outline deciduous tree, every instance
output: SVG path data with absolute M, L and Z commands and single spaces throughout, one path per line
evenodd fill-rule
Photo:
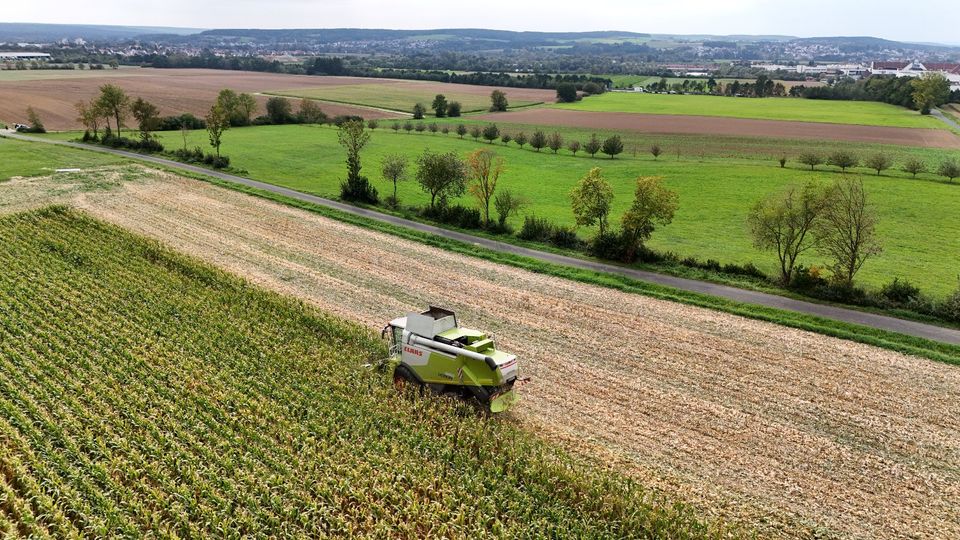
M 930 114 L 932 108 L 946 103 L 950 95 L 950 84 L 946 77 L 940 73 L 928 72 L 919 77 L 912 80 L 911 85 L 913 90 L 912 95 L 913 100 L 916 107 L 923 114 Z
M 747 222 L 755 247 L 762 250 L 772 250 L 776 252 L 780 265 L 780 280 L 783 285 L 790 285 L 799 255 L 816 247 L 813 230 L 821 216 L 826 202 L 823 189 L 814 183 L 809 183 L 801 188 L 794 186 L 787 187 L 784 191 L 772 194 L 757 202 L 750 211 Z
M 575 157 L 577 153 L 581 148 L 581 143 L 577 140 L 573 140 L 568 143 L 567 148 Z
M 425 107 L 420 103 L 416 103 L 413 108 L 413 120 L 420 120 L 424 118 L 425 111 Z
M 666 225 L 670 223 L 678 207 L 678 195 L 664 186 L 662 178 L 656 177 L 638 177 L 636 181 L 635 197 L 631 206 L 622 218 L 623 237 L 626 243 L 626 254 L 627 260 L 633 260 L 637 251 L 655 230 L 656 225 Z
M 799 155 L 797 159 L 799 163 L 809 166 L 811 171 L 815 169 L 815 167 L 824 163 L 824 158 L 820 154 L 813 152 L 804 152 Z
M 602 151 L 604 154 L 609 155 L 612 160 L 617 155 L 623 152 L 623 144 L 619 135 L 612 135 L 603 142 Z
M 557 96 L 557 102 L 562 103 L 571 103 L 577 101 L 577 91 L 575 85 L 571 83 L 562 83 L 557 86 L 556 90 Z
M 592 226 L 598 223 L 600 236 L 604 235 L 613 198 L 612 186 L 604 179 L 600 168 L 593 168 L 581 179 L 570 193 L 572 208 L 577 225 L 582 226 Z
M 524 132 L 520 131 L 522 132 L 517 133 L 514 138 L 514 142 L 516 142 L 521 149 L 528 143 L 527 137 Z
M 508 103 L 506 95 L 503 91 L 499 90 L 494 90 L 491 94 L 491 106 L 489 110 L 491 112 L 505 112 L 508 108 Z
M 468 192 L 476 198 L 484 215 L 484 226 L 490 227 L 490 204 L 494 197 L 498 180 L 504 169 L 504 161 L 491 150 L 485 149 L 478 149 L 468 155 L 467 166 L 470 183 L 468 187 Z
M 391 197 L 388 201 L 392 206 L 397 206 L 398 202 L 397 193 L 397 186 L 399 182 L 406 179 L 408 163 L 407 158 L 400 154 L 389 154 L 382 159 L 381 164 L 381 175 L 384 179 L 392 182 L 393 186 L 393 193 Z
M 948 159 L 943 161 L 938 168 L 938 174 L 948 178 L 952 182 L 955 178 L 960 177 L 960 165 L 955 159 Z
M 916 178 L 916 175 L 927 171 L 927 167 L 926 163 L 922 160 L 917 158 L 908 158 L 903 164 L 902 170 L 911 174 L 913 178 Z
M 882 171 L 889 169 L 893 166 L 893 159 L 885 153 L 880 152 L 869 156 L 865 162 L 865 165 L 871 169 L 876 171 L 878 176 L 880 175 Z
M 220 149 L 222 142 L 223 133 L 229 128 L 229 119 L 226 111 L 222 109 L 219 105 L 213 105 L 205 119 L 210 145 L 214 148 L 217 156 L 220 157 Z
M 482 135 L 485 140 L 489 143 L 491 143 L 499 137 L 500 133 L 498 128 L 495 124 L 491 124 L 483 128 Z
M 559 132 L 555 132 L 548 136 L 547 141 L 547 146 L 556 154 L 559 149 L 563 147 L 563 138 Z
M 462 107 L 459 101 L 450 101 L 447 107 L 447 116 L 452 117 L 461 117 L 461 109 Z
M 137 120 L 141 139 L 145 141 L 149 139 L 152 131 L 158 127 L 159 121 L 159 111 L 157 107 L 143 99 L 138 97 L 133 103 L 131 107 L 132 116 Z
M 598 138 L 596 134 L 592 134 L 590 139 L 588 141 L 584 146 L 584 150 L 593 158 L 597 152 L 599 152 L 602 147 L 602 144 Z
M 539 130 L 535 130 L 533 134 L 530 139 L 530 144 L 538 153 L 545 147 L 547 143 L 546 136 L 543 131 Z
M 436 210 L 438 201 L 442 206 L 449 197 L 457 197 L 463 194 L 465 190 L 466 170 L 465 164 L 455 152 L 441 153 L 436 153 L 426 150 L 417 159 L 418 167 L 416 177 L 423 190 L 430 195 L 430 210 Z
M 656 160 L 662 153 L 662 149 L 659 145 L 655 144 L 650 147 L 650 152 Z
M 847 168 L 851 168 L 857 166 L 859 160 L 857 156 L 851 152 L 844 150 L 837 150 L 830 154 L 827 160 L 827 164 L 840 168 L 842 172 L 845 172 Z
M 364 122 L 360 120 L 351 120 L 340 124 L 338 132 L 338 143 L 344 147 L 347 153 L 347 178 L 341 185 L 341 196 L 347 200 L 363 202 L 372 204 L 376 203 L 378 198 L 376 189 L 371 185 L 368 179 L 360 174 L 362 167 L 360 153 L 370 138 L 370 134 L 366 132 Z
M 498 216 L 498 226 L 502 229 L 506 228 L 506 223 L 510 216 L 523 208 L 527 203 L 526 199 L 513 193 L 509 190 L 502 190 L 496 194 L 494 201 L 494 206 Z
M 437 94 L 434 99 L 432 103 L 431 107 L 434 111 L 437 118 L 441 118 L 446 117 L 447 111 L 448 103 L 444 95 L 440 94 Z
M 842 286 L 851 287 L 856 274 L 868 259 L 877 255 L 882 251 L 875 229 L 878 220 L 875 210 L 868 203 L 861 178 L 846 178 L 838 181 L 830 188 L 826 196 L 822 214 L 815 232 L 818 238 L 818 250 L 833 259 L 833 277 Z
M 456 133 L 458 134 L 459 138 L 463 139 L 465 135 L 466 135 L 468 131 L 465 125 L 463 124 L 459 124 L 456 129 Z
M 104 113 L 105 116 L 109 116 L 114 119 L 116 127 L 117 135 L 119 137 L 126 118 L 129 112 L 130 98 L 118 85 L 107 84 L 100 87 L 100 94 L 97 100 L 97 108 Z

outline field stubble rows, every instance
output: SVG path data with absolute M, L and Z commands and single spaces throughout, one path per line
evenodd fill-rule
M 729 519 L 760 526 L 762 534 L 803 537 L 814 531 L 858 538 L 937 537 L 960 535 L 955 515 L 960 483 L 960 373 L 953 367 L 770 324 L 534 274 L 460 256 L 169 175 L 149 173 L 157 178 L 128 183 L 107 195 L 83 190 L 62 197 L 99 217 L 162 241 L 282 293 L 294 295 L 336 314 L 375 327 L 403 312 L 432 303 L 456 308 L 463 322 L 492 331 L 505 349 L 519 354 L 533 382 L 523 390 L 523 404 L 515 415 L 524 424 L 577 450 L 609 460 L 612 466 Z M 0 187 L 17 190 L 20 179 Z

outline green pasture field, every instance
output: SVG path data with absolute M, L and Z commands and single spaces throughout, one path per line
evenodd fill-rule
M 505 159 L 507 167 L 498 187 L 521 193 L 531 201 L 524 213 L 545 217 L 559 224 L 574 226 L 568 195 L 575 183 L 593 167 L 601 167 L 614 189 L 615 197 L 611 219 L 616 224 L 632 200 L 636 176 L 663 176 L 668 186 L 680 194 L 680 208 L 672 224 L 655 232 L 649 244 L 656 249 L 728 263 L 753 262 L 769 273 L 775 271 L 775 256 L 757 251 L 751 244 L 745 222 L 749 207 L 758 199 L 785 186 L 813 180 L 829 182 L 841 174 L 823 166 L 815 173 L 792 162 L 783 170 L 773 161 L 683 155 L 679 160 L 667 153 L 655 161 L 649 154 L 623 155 L 614 160 L 579 155 L 575 157 L 563 149 L 559 155 L 499 144 L 491 145 L 454 135 L 397 133 L 381 128 L 375 131 L 362 156 L 365 173 L 384 197 L 390 193 L 391 185 L 379 178 L 378 164 L 385 155 L 398 152 L 413 160 L 426 148 L 465 154 L 478 148 L 492 148 Z M 910 280 L 931 295 L 945 295 L 957 287 L 956 253 L 960 252 L 960 222 L 952 218 L 960 213 L 960 185 L 947 183 L 928 173 L 915 180 L 900 171 L 886 171 L 882 177 L 861 168 L 850 174 L 861 174 L 880 216 L 879 229 L 885 252 L 865 265 L 858 277 L 862 283 L 878 287 L 896 276 Z M 345 174 L 345 154 L 337 142 L 336 130 L 328 126 L 265 126 L 229 130 L 224 136 L 223 153 L 231 157 L 231 165 L 252 178 L 335 199 Z M 398 195 L 404 205 L 425 205 L 429 200 L 414 180 L 400 183 Z M 182 145 L 179 132 L 157 134 L 169 149 Z M 190 134 L 189 145 L 207 147 L 207 133 L 198 131 Z M 826 265 L 827 261 L 815 254 L 808 254 L 802 263 Z M 928 149 L 916 149 L 931 165 L 938 154 Z M 474 206 L 474 201 L 466 196 L 455 202 Z M 510 222 L 516 229 L 523 223 L 520 215 Z M 580 229 L 585 238 L 595 233 L 594 229 Z M 57 134 L 61 138 L 74 138 L 76 134 Z
M 448 89 L 438 90 L 437 83 L 430 83 L 419 81 L 403 81 L 395 84 L 358 84 L 271 91 L 267 94 L 299 98 L 308 98 L 333 102 L 373 107 L 410 113 L 416 103 L 421 103 L 430 113 L 430 106 L 437 93 L 443 93 L 448 101 L 460 101 L 463 112 L 487 111 L 491 105 L 489 95 L 493 88 L 481 95 L 452 92 Z M 510 89 L 505 90 L 511 108 L 533 105 L 537 102 L 510 100 Z
M 75 168 L 86 168 L 94 166 L 113 164 L 123 161 L 121 157 L 69 148 L 25 142 L 0 137 L 0 182 L 15 176 L 38 176 L 52 174 L 56 169 Z
M 615 88 L 631 88 L 636 85 L 644 86 L 661 81 L 661 77 L 644 75 L 627 75 L 617 74 L 615 75 L 597 75 L 612 80 Z M 685 80 L 690 80 L 691 82 L 702 81 L 706 82 L 710 78 L 676 77 L 666 77 L 668 84 L 681 83 Z M 813 86 L 817 86 L 820 84 L 815 82 L 774 80 L 780 82 L 789 89 L 794 86 L 802 85 Z M 756 79 L 714 78 L 717 82 L 726 85 L 735 81 L 743 83 L 753 83 Z
M 531 538 L 567 535 L 594 538 L 642 537 L 655 530 L 660 538 L 719 538 L 723 531 L 700 522 L 691 509 L 662 500 L 634 483 L 544 443 L 505 417 L 486 417 L 465 403 L 396 392 L 385 375 L 360 369 L 359 364 L 384 357 L 386 350 L 373 330 L 335 318 L 295 300 L 273 294 L 123 230 L 59 206 L 0 218 L 0 381 L 0 501 L 0 534 L 35 538 L 134 537 L 389 537 Z
M 946 125 L 937 119 L 905 108 L 878 102 L 813 100 L 797 98 L 738 98 L 722 96 L 607 92 L 602 95 L 587 98 L 575 103 L 556 104 L 552 107 L 584 111 L 709 116 L 738 118 L 792 121 L 916 128 L 946 129 Z

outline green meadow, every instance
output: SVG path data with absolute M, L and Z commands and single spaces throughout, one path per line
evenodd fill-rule
M 51 174 L 58 168 L 86 168 L 94 166 L 112 164 L 124 161 L 121 157 L 64 147 L 19 141 L 0 137 L 0 182 L 15 176 L 39 176 Z
M 597 112 L 617 112 L 674 115 L 688 115 L 790 121 L 798 121 L 894 127 L 946 129 L 946 125 L 939 120 L 902 107 L 876 102 L 812 100 L 796 98 L 736 98 L 722 96 L 610 92 L 602 95 L 589 97 L 578 102 L 553 105 L 558 108 Z
M 463 155 L 478 148 L 493 148 L 507 163 L 498 188 L 522 193 L 530 202 L 524 213 L 545 217 L 559 224 L 574 225 L 568 194 L 576 182 L 593 167 L 600 167 L 615 191 L 612 221 L 617 222 L 632 200 L 636 176 L 663 176 L 668 186 L 680 194 L 680 208 L 673 223 L 655 232 L 650 244 L 654 248 L 726 263 L 753 262 L 766 271 L 775 270 L 775 256 L 753 249 L 745 224 L 748 209 L 756 200 L 783 187 L 812 180 L 828 182 L 842 174 L 821 166 L 815 173 L 791 163 L 783 170 L 775 162 L 732 158 L 662 157 L 655 161 L 649 154 L 623 155 L 614 160 L 545 150 L 539 153 L 529 149 L 458 138 L 455 134 L 397 133 L 382 128 L 375 131 L 362 154 L 364 171 L 384 197 L 393 188 L 379 177 L 379 162 L 386 154 L 401 153 L 413 160 L 425 149 L 456 152 Z M 909 279 L 930 294 L 943 295 L 957 287 L 956 255 L 960 252 L 960 222 L 952 218 L 960 213 L 960 185 L 947 183 L 928 173 L 915 180 L 900 171 L 887 171 L 880 177 L 862 168 L 850 173 L 862 175 L 870 197 L 880 216 L 879 230 L 884 246 L 883 254 L 867 263 L 858 278 L 865 284 L 878 287 L 896 277 Z M 231 157 L 231 164 L 249 177 L 334 199 L 345 174 L 345 155 L 337 140 L 335 128 L 327 126 L 266 126 L 232 129 L 225 134 L 222 152 Z M 403 205 L 423 206 L 429 201 L 414 179 L 400 183 L 398 194 Z M 183 145 L 179 133 L 157 134 L 169 150 Z M 208 148 L 206 132 L 190 132 L 188 145 Z M 805 255 L 803 263 L 825 265 L 827 261 L 815 254 Z M 466 196 L 455 202 L 471 206 L 475 202 Z M 579 230 L 584 238 L 596 232 L 590 228 Z M 521 225 L 522 215 L 511 220 L 515 229 Z M 60 138 L 73 138 L 77 134 L 56 134 Z

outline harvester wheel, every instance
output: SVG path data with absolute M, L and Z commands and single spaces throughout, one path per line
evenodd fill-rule
M 393 378 L 394 387 L 399 391 L 403 391 L 407 388 L 413 388 L 422 389 L 422 385 L 410 371 L 406 366 L 400 365 L 395 368 Z

